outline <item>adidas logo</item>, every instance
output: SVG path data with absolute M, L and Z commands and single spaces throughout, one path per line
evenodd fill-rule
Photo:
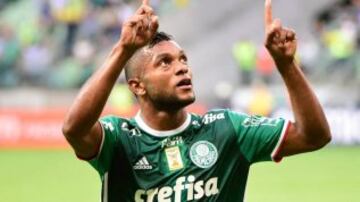
M 133 167 L 133 169 L 138 170 L 147 170 L 152 169 L 152 167 L 149 163 L 146 157 L 145 156 L 141 158 Z

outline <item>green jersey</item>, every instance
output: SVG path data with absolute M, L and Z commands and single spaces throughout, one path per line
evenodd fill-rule
M 144 122 L 139 114 L 132 119 L 125 119 L 114 116 L 107 116 L 100 120 L 103 130 L 103 135 L 101 147 L 97 157 L 90 160 L 90 164 L 99 172 L 102 180 L 102 202 L 125 202 L 129 201 L 142 202 L 150 202 L 154 201 L 165 202 L 206 201 L 243 201 L 249 168 L 252 163 L 261 161 L 276 160 L 277 153 L 289 124 L 283 119 L 274 119 L 258 116 L 249 116 L 245 114 L 241 114 L 228 110 L 210 111 L 203 116 L 188 114 L 187 118 L 183 125 L 172 131 L 158 131 L 151 128 Z

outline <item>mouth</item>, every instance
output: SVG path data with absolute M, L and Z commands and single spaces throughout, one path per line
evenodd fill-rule
M 179 82 L 178 83 L 176 86 L 177 88 L 184 89 L 191 89 L 192 87 L 192 83 L 191 79 L 187 78 L 185 79 L 183 79 Z

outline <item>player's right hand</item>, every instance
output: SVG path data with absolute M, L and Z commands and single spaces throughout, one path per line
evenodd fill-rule
M 130 51 L 135 51 L 140 48 L 146 45 L 150 41 L 157 31 L 159 25 L 158 22 L 158 17 L 154 14 L 153 10 L 149 5 L 149 0 L 143 0 L 142 4 L 133 16 L 132 16 L 123 23 L 121 35 L 120 40 L 120 45 Z

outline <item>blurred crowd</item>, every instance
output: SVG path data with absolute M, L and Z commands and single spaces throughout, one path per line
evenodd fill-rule
M 303 54 L 302 63 L 307 66 L 313 65 L 318 71 L 313 70 L 309 72 L 314 72 L 320 75 L 340 75 L 343 81 L 350 82 L 354 80 L 356 84 L 360 84 L 360 62 L 359 58 L 360 54 L 360 0 L 340 0 L 319 12 L 314 21 L 315 35 L 319 40 L 317 47 L 308 47 L 303 52 L 308 51 L 307 55 Z
M 0 88 L 12 88 L 22 86 L 31 86 L 54 89 L 67 89 L 80 87 L 92 73 L 104 60 L 114 43 L 119 39 L 122 22 L 132 14 L 141 2 L 141 0 L 0 0 Z M 360 40 L 360 0 L 340 0 L 317 12 L 312 23 L 313 37 L 299 39 L 299 45 L 297 58 L 306 74 L 310 77 L 313 83 L 322 83 L 340 85 L 360 86 Z M 245 109 L 251 113 L 267 115 L 272 112 L 276 106 L 283 105 L 286 101 L 281 93 L 275 94 L 268 89 L 281 82 L 274 63 L 263 45 L 253 41 L 243 39 L 233 44 L 232 51 L 233 57 L 237 66 L 242 90 L 238 92 L 236 86 L 226 82 L 221 82 L 215 87 L 215 92 L 221 106 Z M 150 0 L 152 6 L 160 16 L 188 6 L 190 0 Z M 109 100 L 113 106 L 122 106 L 125 110 L 132 102 L 132 97 L 120 81 Z M 357 100 L 360 107 L 360 96 Z M 247 86 L 249 91 L 243 89 Z
M 317 13 L 314 19 L 312 29 L 314 34 L 312 39 L 308 39 L 299 41 L 298 56 L 298 60 L 306 74 L 312 78 L 317 82 L 329 82 L 329 80 L 343 84 L 360 85 L 360 0 L 342 0 L 330 5 Z M 262 46 L 250 41 L 241 40 L 235 43 L 233 47 L 233 56 L 236 63 L 239 68 L 241 84 L 250 85 L 252 81 L 256 82 L 260 80 L 265 83 L 274 83 L 280 79 L 275 77 L 276 73 L 275 68 L 268 53 Z
M 120 35 L 122 22 L 131 15 L 141 2 L 126 0 L 36 0 L 32 1 L 20 0 L 12 0 L 10 1 L 0 1 L 0 87 L 7 88 L 22 86 L 31 86 L 64 89 L 79 87 L 103 61 L 112 46 L 118 39 Z M 189 0 L 174 0 L 170 1 L 152 0 L 151 3 L 154 9 L 159 13 L 187 6 Z

